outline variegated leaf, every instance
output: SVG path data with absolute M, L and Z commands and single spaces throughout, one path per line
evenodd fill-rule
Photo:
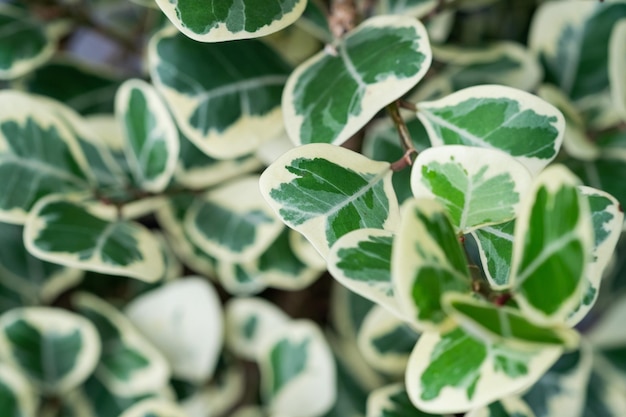
M 48 394 L 57 394 L 66 393 L 81 384 L 93 372 L 100 356 L 100 342 L 95 328 L 89 321 L 78 315 L 58 308 L 46 307 L 15 308 L 0 316 L 0 357 L 15 366 L 39 389 Z
M 405 317 L 418 327 L 431 330 L 444 325 L 447 317 L 440 300 L 444 293 L 451 292 L 465 293 L 469 291 L 471 284 L 465 255 L 445 210 L 439 203 L 428 199 L 414 199 L 406 203 L 403 209 L 402 223 L 394 242 L 392 257 L 392 277 L 396 299 Z
M 302 64 L 292 73 L 285 87 L 282 104 L 286 129 L 293 142 L 298 145 L 316 142 L 342 144 L 362 127 L 385 105 L 400 97 L 413 87 L 425 74 L 431 63 L 431 51 L 426 31 L 420 22 L 407 16 L 378 16 L 367 20 L 340 40 L 331 54 L 327 49 L 319 53 Z
M 164 265 L 159 244 L 153 234 L 146 228 L 138 223 L 118 219 L 117 210 L 112 206 L 107 206 L 97 202 L 85 200 L 75 196 L 51 195 L 38 201 L 29 215 L 24 230 L 24 238 L 25 246 L 31 254 L 44 260 L 67 266 L 115 275 L 127 276 L 153 283 L 163 275 Z
M 482 85 L 464 89 L 436 101 L 418 102 L 418 116 L 425 125 L 433 146 L 459 144 L 484 148 L 498 149 L 511 155 L 528 168 L 531 174 L 535 175 L 554 159 L 561 145 L 565 126 L 563 116 L 556 108 L 533 95 L 510 87 L 491 85 Z
M 371 392 L 367 400 L 367 417 L 440 417 L 433 414 L 427 413 L 416 408 L 411 402 L 405 390 L 404 384 L 398 383 L 379 388 Z
M 191 417 L 179 406 L 175 402 L 163 399 L 146 399 L 135 404 L 130 407 L 118 417 Z
M 510 267 L 512 258 L 514 235 L 515 221 L 510 221 L 502 224 L 488 226 L 472 231 L 471 234 L 477 244 L 482 267 L 486 277 L 490 285 L 493 289 L 504 289 L 509 287 Z
M 6 364 L 2 363 L 0 366 L 0 404 L 2 404 L 2 412 L 8 416 L 31 417 L 36 417 L 39 404 L 39 399 L 35 391 L 29 382 L 21 372 Z
M 486 406 L 474 410 L 465 415 L 467 417 L 536 417 L 536 416 L 532 409 L 521 398 L 514 396 L 503 398 Z
M 611 92 L 613 100 L 618 111 L 623 120 L 626 120 L 626 82 L 623 75 L 626 73 L 626 19 L 622 19 L 615 24 L 612 31 L 609 43 L 608 69 Z
M 156 0 L 157 4 L 173 24 L 185 35 L 197 41 L 204 42 L 217 42 L 260 37 L 280 30 L 296 21 L 304 11 L 307 0 L 269 0 L 261 4 L 251 0 L 244 0 L 237 2 L 226 0 L 204 0 L 200 1 L 176 0 Z
M 260 180 L 261 191 L 266 200 L 288 226 L 304 234 L 322 256 L 327 257 L 330 247 L 342 236 L 353 230 L 364 228 L 394 229 L 399 219 L 397 202 L 391 183 L 390 163 L 373 161 L 355 152 L 329 144 L 311 144 L 296 148 L 286 153 L 266 169 Z
M 578 191 L 579 180 L 562 165 L 553 165 L 540 174 L 533 186 L 533 190 L 524 201 L 519 215 L 516 221 L 510 284 L 514 289 L 516 301 L 527 318 L 539 323 L 562 323 L 578 305 L 581 293 L 585 286 L 584 278 L 592 253 L 594 235 L 588 201 Z
M 456 230 L 464 234 L 484 226 L 506 222 L 512 219 L 516 216 L 520 202 L 531 184 L 531 175 L 523 165 L 502 151 L 494 149 L 484 149 L 460 145 L 451 145 L 427 149 L 418 155 L 412 168 L 411 185 L 415 198 L 433 198 L 438 201 L 445 207 Z
M 180 129 L 199 149 L 215 158 L 232 158 L 250 154 L 262 143 L 275 138 L 282 130 L 280 103 L 283 88 L 291 69 L 270 47 L 255 39 L 233 43 L 203 44 L 191 40 L 169 28 L 157 33 L 151 40 L 148 51 L 149 65 L 153 83 L 168 105 Z M 249 65 L 253 61 L 258 64 Z
M 238 297 L 250 296 L 261 292 L 267 288 L 267 284 L 265 283 L 259 268 L 258 262 L 255 260 L 243 263 L 230 262 L 220 259 L 216 259 L 216 275 L 220 283 L 228 293 Z

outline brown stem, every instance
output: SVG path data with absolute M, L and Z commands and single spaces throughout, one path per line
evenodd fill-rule
M 328 22 L 331 32 L 336 39 L 340 38 L 346 33 L 353 29 L 357 24 L 359 20 L 358 14 L 354 0 L 331 0 L 330 9 L 330 14 L 328 18 Z
M 407 152 L 417 153 L 413 145 L 410 133 L 405 123 L 400 114 L 398 102 L 395 101 L 387 106 L 387 110 L 398 132 L 404 150 Z
M 414 112 L 418 112 L 416 111 L 418 110 L 416 104 L 412 102 L 405 100 L 401 99 L 397 101 L 400 108 Z

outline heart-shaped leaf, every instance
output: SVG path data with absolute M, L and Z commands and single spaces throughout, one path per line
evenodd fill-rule
M 623 120 L 626 120 L 626 82 L 623 75 L 626 71 L 626 20 L 622 19 L 615 24 L 611 34 L 609 48 L 608 64 L 609 78 L 612 97 L 617 109 Z
M 261 374 L 262 393 L 268 402 L 270 413 L 278 415 L 282 414 L 297 417 L 310 417 L 322 415 L 330 409 L 336 400 L 336 374 L 333 355 L 323 335 L 317 326 L 312 322 L 301 320 L 290 323 L 268 337 L 260 348 L 258 361 Z
M 517 397 L 512 396 L 503 398 L 487 406 L 476 409 L 466 414 L 466 417 L 537 417 L 531 408 L 524 401 Z
M 397 301 L 404 314 L 403 315 L 421 328 L 433 329 L 443 324 L 447 317 L 441 302 L 442 296 L 448 292 L 466 293 L 470 291 L 471 283 L 465 255 L 452 225 L 443 207 L 432 199 L 415 199 L 407 202 L 403 209 L 402 223 L 394 243 L 392 255 L 392 277 Z
M 430 148 L 419 154 L 412 169 L 411 184 L 414 196 L 418 198 L 434 198 L 445 206 L 455 228 L 462 233 L 467 233 L 477 228 L 510 220 L 515 217 L 521 200 L 531 183 L 531 175 L 525 167 L 507 154 L 495 149 L 487 149 L 457 145 Z
M 444 294 L 443 303 L 448 312 L 463 329 L 474 336 L 495 344 L 500 343 L 518 347 L 522 349 L 527 346 L 533 347 L 556 346 L 562 346 L 566 348 L 576 347 L 580 339 L 578 333 L 567 327 L 545 327 L 537 325 L 525 318 L 519 310 L 509 307 L 496 305 L 466 294 L 451 294 Z
M 296 145 L 317 142 L 340 144 L 344 142 L 368 122 L 381 108 L 409 91 L 426 74 L 432 58 L 427 34 L 422 24 L 415 19 L 405 16 L 379 16 L 367 20 L 339 41 L 334 52 L 322 51 L 299 66 L 288 79 L 283 96 L 283 106 L 285 125 L 290 138 Z
M 251 0 L 243 0 L 239 3 L 226 0 L 207 0 L 200 3 L 194 1 L 178 0 L 174 1 L 166 0 L 156 0 L 157 4 L 174 25 L 185 35 L 197 41 L 204 42 L 217 42 L 260 37 L 265 36 L 282 29 L 296 21 L 304 11 L 307 0 L 267 0 L 261 4 Z
M 282 231 L 284 226 L 264 200 L 259 190 L 259 176 L 248 176 L 239 178 L 221 186 L 211 190 L 201 197 L 196 199 L 186 214 L 185 223 L 185 228 L 193 242 L 214 257 L 231 262 L 245 262 L 253 260 L 266 250 Z
M 40 197 L 53 193 L 74 191 L 88 188 L 88 181 L 85 172 L 85 160 L 77 143 L 77 139 L 62 120 L 50 111 L 49 107 L 32 96 L 12 90 L 0 91 L 0 177 L 5 179 L 0 184 L 0 221 L 14 223 L 24 223 L 27 214 Z
M 584 278 L 591 255 L 594 235 L 588 201 L 578 191 L 579 180 L 562 165 L 553 165 L 540 174 L 533 186 L 533 190 L 524 201 L 516 223 L 510 283 L 515 289 L 515 299 L 526 317 L 539 323 L 562 323 L 578 305 L 585 282 Z
M 9 416 L 32 417 L 36 417 L 39 404 L 39 400 L 35 392 L 27 379 L 18 371 L 12 367 L 5 364 L 0 364 L 0 403 L 2 406 L 3 413 Z
M 310 144 L 293 149 L 282 156 L 265 170 L 260 179 L 261 192 L 269 204 L 278 214 L 288 226 L 304 234 L 307 238 L 324 257 L 328 256 L 329 249 L 340 237 L 353 230 L 361 228 L 382 228 L 394 230 L 399 217 L 397 203 L 391 182 L 390 163 L 373 161 L 347 149 L 327 144 Z
M 371 392 L 367 400 L 367 417 L 439 417 L 433 414 L 427 413 L 416 408 L 411 402 L 406 392 L 404 384 L 399 383 L 379 388 Z
M 4 360 L 14 365 L 40 389 L 47 393 L 66 393 L 81 384 L 93 371 L 100 356 L 100 342 L 95 328 L 89 321 L 75 314 L 58 308 L 46 307 L 30 307 L 11 310 L 0 316 L 0 354 Z
M 216 158 L 232 158 L 250 154 L 262 143 L 275 138 L 282 130 L 281 96 L 290 68 L 270 47 L 259 41 L 251 40 L 233 43 L 203 44 L 194 41 L 175 31 L 165 29 L 154 36 L 150 43 L 148 53 L 149 65 L 153 83 L 168 104 L 180 130 L 202 151 Z
M 179 153 L 180 145 L 177 128 L 173 121 L 167 108 L 156 91 L 150 84 L 138 79 L 131 79 L 122 84 L 116 95 L 116 115 L 122 125 L 126 140 L 124 149 L 134 179 L 144 190 L 154 193 L 158 193 L 164 190 L 169 183 L 175 168 Z
M 102 345 L 102 350 L 100 360 L 96 370 L 97 374 L 112 392 L 121 396 L 137 396 L 157 391 L 164 388 L 169 381 L 169 366 L 162 354 L 151 345 L 135 328 L 125 316 L 108 303 L 88 293 L 82 292 L 73 296 L 73 304 L 77 311 L 92 322 L 98 331 Z
M 508 153 L 528 168 L 534 176 L 554 159 L 561 145 L 565 126 L 563 117 L 557 109 L 534 95 L 509 87 L 493 85 L 483 85 L 464 89 L 436 101 L 418 103 L 418 116 L 425 125 L 433 146 L 460 144 L 477 147 L 498 149 Z
M 357 342 L 360 352 L 371 367 L 385 374 L 400 376 L 404 375 L 409 356 L 420 335 L 406 323 L 381 306 L 375 306 L 366 316 L 359 331 Z
M 490 344 L 475 338 L 461 328 L 457 327 L 442 334 L 435 332 L 423 333 L 410 357 L 406 377 L 407 391 L 412 402 L 417 408 L 434 413 L 460 413 L 486 405 L 498 399 L 523 390 L 533 385 L 559 357 L 563 350 L 559 347 L 550 347 L 538 349 L 515 349 L 509 346 Z
M 33 15 L 23 10 L 8 4 L 1 4 L 0 9 L 0 62 L 0 79 L 5 80 L 19 77 L 41 65 L 53 55 L 55 47 L 52 41 L 47 35 L 41 21 L 36 20 Z
M 485 275 L 493 289 L 504 289 L 509 287 L 510 267 L 512 258 L 513 248 L 515 221 L 510 221 L 505 223 L 480 228 L 471 232 L 472 237 L 474 238 L 477 245 L 481 262 Z
M 47 261 L 78 268 L 115 275 L 128 276 L 148 282 L 154 282 L 163 276 L 164 266 L 158 241 L 150 231 L 138 223 L 118 219 L 115 207 L 103 205 L 93 201 L 85 201 L 73 196 L 51 195 L 38 202 L 29 215 L 24 230 L 24 242 L 29 252 L 37 257 Z
M 394 295 L 394 288 L 391 276 L 391 257 L 394 234 L 389 231 L 378 229 L 358 229 L 343 236 L 333 245 L 328 256 L 328 270 L 335 279 L 343 285 L 362 296 L 371 300 L 391 311 L 396 315 L 402 316 Z
M 198 277 L 188 277 L 167 284 L 135 298 L 125 309 L 126 314 L 132 323 L 155 345 L 168 360 L 174 377 L 196 383 L 204 383 L 213 375 L 222 345 L 223 335 L 223 323 L 221 306 L 218 296 L 213 287 L 205 279 Z

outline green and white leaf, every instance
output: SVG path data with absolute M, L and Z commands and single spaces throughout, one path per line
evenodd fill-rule
M 353 230 L 364 228 L 376 228 L 394 230 L 399 220 L 398 205 L 391 182 L 390 163 L 373 161 L 355 152 L 329 144 L 311 144 L 295 148 L 288 152 L 268 167 L 261 176 L 260 183 L 261 191 L 266 200 L 288 226 L 305 235 L 323 257 L 327 257 L 330 247 L 342 236 Z
M 218 280 L 227 293 L 237 297 L 244 297 L 254 295 L 259 293 L 266 289 L 267 285 L 259 268 L 258 260 L 242 263 L 231 262 L 217 259 L 215 272 Z
M 282 104 L 286 129 L 294 144 L 298 145 L 316 142 L 342 144 L 368 122 L 378 111 L 410 90 L 426 74 L 432 58 L 426 30 L 420 22 L 407 16 L 378 16 L 367 20 L 340 40 L 334 48 L 336 53 L 322 51 L 299 66 L 290 76 L 283 94 Z
M 612 31 L 609 42 L 608 68 L 609 74 L 609 79 L 612 97 L 616 107 L 623 120 L 626 120 L 626 82 L 622 74 L 626 73 L 626 20 L 622 19 L 615 24 Z
M 337 282 L 333 282 L 330 301 L 330 320 L 334 329 L 342 340 L 346 340 L 356 351 L 356 339 L 363 322 L 368 313 L 376 304 L 352 291 Z
M 343 236 L 333 245 L 327 258 L 329 272 L 338 282 L 362 296 L 384 307 L 397 316 L 403 315 L 394 296 L 394 287 L 391 275 L 391 258 L 394 234 L 392 232 L 380 229 L 357 229 Z
M 428 199 L 413 199 L 404 204 L 402 223 L 394 241 L 391 272 L 397 302 L 403 312 L 403 316 L 418 328 L 433 330 L 446 325 L 447 315 L 444 311 L 441 301 L 443 294 L 450 292 L 469 293 L 471 283 L 465 255 L 445 209 L 436 201 Z
M 598 296 L 604 271 L 610 261 L 622 230 L 624 215 L 619 203 L 615 198 L 606 192 L 589 187 L 583 186 L 579 188 L 582 195 L 588 200 L 591 214 L 591 219 L 594 232 L 594 240 L 591 259 L 586 269 L 584 287 L 580 294 L 579 305 L 567 320 L 568 325 L 573 326 L 582 320 L 592 308 Z
M 47 33 L 43 24 L 26 11 L 7 4 L 1 4 L 0 9 L 0 79 L 7 80 L 18 78 L 46 62 L 54 53 L 55 47 L 53 40 Z
M 504 289 L 509 287 L 510 268 L 512 259 L 514 235 L 515 221 L 511 221 L 501 224 L 488 226 L 472 231 L 471 234 L 477 245 L 483 271 L 490 285 L 494 289 Z
M 253 260 L 266 250 L 278 236 L 285 227 L 267 204 L 259 191 L 259 177 L 254 175 L 241 177 L 209 191 L 201 197 L 194 200 L 186 215 L 184 225 L 186 231 L 194 243 L 212 256 L 230 262 L 245 262 Z
M 330 30 L 327 17 L 328 12 L 327 11 L 326 4 L 319 0 L 308 0 L 304 11 L 300 18 L 295 23 L 295 25 L 302 28 L 314 36 L 323 43 L 328 44 L 333 42 L 333 36 Z
M 575 417 L 582 417 L 587 388 L 592 370 L 593 358 L 591 347 L 588 343 L 583 343 L 580 350 L 564 354 L 553 366 L 529 391 L 524 394 L 524 399 L 533 410 L 537 417 L 550 417 L 556 415 L 565 415 Z
M 377 5 L 379 14 L 392 14 L 407 15 L 415 17 L 422 17 L 429 12 L 433 10 L 436 5 L 436 0 L 381 0 Z
M 121 86 L 116 95 L 116 115 L 121 124 L 126 139 L 124 150 L 135 182 L 148 192 L 157 193 L 162 192 L 170 182 L 173 173 L 179 156 L 180 145 L 177 128 L 173 121 L 167 108 L 152 85 L 138 79 L 129 79 Z
M 291 247 L 298 259 L 303 263 L 314 269 L 321 270 L 327 268 L 326 260 L 322 257 L 312 244 L 308 241 L 306 237 L 293 229 L 287 228 L 289 233 L 289 239 Z
M 334 360 L 331 350 L 318 327 L 312 322 L 304 320 L 293 321 L 267 337 L 260 348 L 258 360 L 261 376 L 261 389 L 263 397 L 267 402 L 270 414 L 297 417 L 311 417 L 321 415 L 330 410 L 336 399 L 336 373 Z
M 412 402 L 419 409 L 433 413 L 460 413 L 486 405 L 499 399 L 524 390 L 534 384 L 559 357 L 563 350 L 559 347 L 551 347 L 533 350 L 525 349 L 515 349 L 509 346 L 488 344 L 475 338 L 458 326 L 442 334 L 431 332 L 423 333 L 410 357 L 406 375 L 407 391 Z
M 414 196 L 418 198 L 434 198 L 445 207 L 456 230 L 462 233 L 467 233 L 475 229 L 512 220 L 518 212 L 520 202 L 530 186 L 532 179 L 528 170 L 511 156 L 499 150 L 493 149 L 484 149 L 460 145 L 451 145 L 430 148 L 420 153 L 414 162 L 411 177 L 411 186 Z
M 218 42 L 261 37 L 278 31 L 295 22 L 303 12 L 306 6 L 307 0 L 277 0 L 265 1 L 262 5 L 252 0 L 243 0 L 239 2 L 234 2 L 222 0 L 207 0 L 200 2 L 190 2 L 182 0 L 156 0 L 157 4 L 169 19 L 183 34 L 199 42 Z
M 424 124 L 434 146 L 459 144 L 484 148 L 498 149 L 512 155 L 535 175 L 555 158 L 562 142 L 565 125 L 563 116 L 557 109 L 534 95 L 509 87 L 494 85 L 482 85 L 464 89 L 436 101 L 418 102 L 418 116 Z
M 88 201 L 72 195 L 51 195 L 39 200 L 29 215 L 24 230 L 24 242 L 28 251 L 38 258 L 63 265 L 108 274 L 126 276 L 153 283 L 163 275 L 164 265 L 159 244 L 153 234 L 146 228 L 138 223 L 118 219 L 116 208 L 93 201 Z
M 533 411 L 523 400 L 515 396 L 501 398 L 500 400 L 483 407 L 473 410 L 466 415 L 466 417 L 537 417 Z
M 151 398 L 139 402 L 133 405 L 123 412 L 119 417 L 189 417 L 189 415 L 179 406 L 174 402 L 158 398 Z
M 570 97 L 575 100 L 588 96 L 604 92 L 609 86 L 608 58 L 609 54 L 608 46 L 613 27 L 618 21 L 626 16 L 626 4 L 620 1 L 601 3 L 582 1 L 578 0 L 565 3 L 549 2 L 540 6 L 535 14 L 530 28 L 529 43 L 530 49 L 539 55 L 546 71 L 546 80 L 558 86 Z
M 537 58 L 524 46 L 515 42 L 501 41 L 482 48 L 469 48 L 443 44 L 433 48 L 433 55 L 435 60 L 447 65 L 440 74 L 449 79 L 455 91 L 481 84 L 497 84 L 504 85 L 525 91 L 534 91 L 539 84 L 543 76 L 543 71 Z
M 153 36 L 149 44 L 148 55 L 150 73 L 155 86 L 168 105 L 182 133 L 201 150 L 214 158 L 227 159 L 247 155 L 256 150 L 260 144 L 278 136 L 283 128 L 280 105 L 283 88 L 291 69 L 276 52 L 260 41 L 252 40 L 233 43 L 202 44 L 185 37 L 171 28 L 167 28 Z
M 165 284 L 138 297 L 126 306 L 125 312 L 129 319 L 139 330 L 168 360 L 174 377 L 199 384 L 205 382 L 213 375 L 222 346 L 223 338 L 223 322 L 221 304 L 214 288 L 207 280 L 200 277 L 188 277 Z
M 384 308 L 376 305 L 366 316 L 359 331 L 357 342 L 360 352 L 371 367 L 387 375 L 398 376 L 404 375 L 410 354 L 420 335 L 405 322 Z
M 0 177 L 4 179 L 0 185 L 0 221 L 21 224 L 25 222 L 27 214 L 41 197 L 58 192 L 69 192 L 88 188 L 88 181 L 85 172 L 86 163 L 74 134 L 60 118 L 52 112 L 49 106 L 33 96 L 11 90 L 0 91 L 0 167 Z
M 514 308 L 505 306 L 498 306 L 484 300 L 476 299 L 472 295 L 448 293 L 444 295 L 443 300 L 444 308 L 467 333 L 490 344 L 503 344 L 520 349 L 528 348 L 528 349 L 558 346 L 568 349 L 576 347 L 580 339 L 578 333 L 569 327 L 561 326 L 547 327 L 535 324 L 522 315 L 520 311 Z
M 626 399 L 624 396 L 625 385 L 613 375 L 605 372 L 607 369 L 594 369 L 591 375 L 586 394 L 586 399 L 583 417 L 620 417 L 626 407 Z
M 515 290 L 515 299 L 524 315 L 529 319 L 538 323 L 562 323 L 576 307 L 580 301 L 580 294 L 585 288 L 585 275 L 588 269 L 587 264 L 591 260 L 594 235 L 588 201 L 578 190 L 579 180 L 562 165 L 553 165 L 541 173 L 536 180 L 532 191 L 522 204 L 521 210 L 516 222 L 510 283 Z
M 76 293 L 72 298 L 73 304 L 79 313 L 91 321 L 98 331 L 102 345 L 100 361 L 95 371 L 103 383 L 115 394 L 121 396 L 138 396 L 160 390 L 169 383 L 170 372 L 168 363 L 161 353 L 139 333 L 127 318 L 113 306 L 95 296 L 85 292 Z
M 0 253 L 0 274 L 5 285 L 24 295 L 27 299 L 39 300 L 45 303 L 51 302 L 60 294 L 66 290 L 78 284 L 83 279 L 83 271 L 73 268 L 69 268 L 43 261 L 33 256 L 26 250 L 23 240 L 23 227 L 4 223 L 0 223 L 0 245 L 3 249 Z
M 0 366 L 0 402 L 4 414 L 8 416 L 25 417 L 36 417 L 39 404 L 39 400 L 38 396 L 24 375 L 9 365 L 2 363 Z
M 367 417 L 439 417 L 432 414 L 417 409 L 411 402 L 402 383 L 397 383 L 379 388 L 371 392 L 367 400 Z
M 614 196 L 620 203 L 622 207 L 626 207 L 626 182 L 621 180 L 626 174 L 626 160 L 622 158 L 618 151 L 614 149 L 607 149 L 606 154 L 594 161 L 578 161 L 573 159 L 567 160 L 567 165 L 575 174 L 579 176 L 586 185 L 602 190 Z
M 13 309 L 0 315 L 0 358 L 16 367 L 39 389 L 48 394 L 60 394 L 68 392 L 82 383 L 93 371 L 100 357 L 100 342 L 95 328 L 90 322 L 76 314 L 61 309 L 49 307 L 30 307 Z
M 227 348 L 237 355 L 248 360 L 257 361 L 259 347 L 263 344 L 263 340 L 288 323 L 289 317 L 281 310 L 273 304 L 262 298 L 233 298 L 225 305 L 225 341 Z

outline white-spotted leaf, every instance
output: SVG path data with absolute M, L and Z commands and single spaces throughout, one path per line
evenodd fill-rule
M 364 228 L 394 229 L 399 220 L 398 205 L 391 183 L 390 163 L 373 161 L 355 152 L 329 144 L 311 144 L 296 148 L 286 153 L 266 169 L 260 180 L 261 192 L 269 204 L 278 214 L 287 225 L 305 235 L 323 257 L 327 257 L 330 247 L 342 236 L 353 230 Z
M 565 126 L 563 116 L 556 108 L 534 95 L 509 87 L 493 85 L 482 85 L 464 89 L 436 101 L 418 103 L 418 116 L 424 124 L 434 146 L 459 144 L 484 148 L 498 149 L 511 155 L 528 168 L 531 174 L 535 175 L 554 159 L 561 145 Z
M 206 0 L 202 1 L 170 0 L 156 0 L 157 4 L 173 24 L 185 35 L 199 42 L 218 42 L 260 37 L 276 32 L 295 22 L 302 14 L 307 4 L 307 0 L 267 0 L 262 3 L 258 3 L 253 0 L 243 0 L 235 2 L 227 0 Z
M 368 122 L 381 108 L 405 94 L 424 76 L 429 67 L 432 58 L 426 30 L 420 22 L 407 16 L 379 16 L 367 20 L 340 40 L 334 48 L 335 52 L 322 51 L 299 66 L 288 79 L 282 99 L 285 125 L 291 140 L 298 145 L 316 142 L 339 144 L 344 142 Z
M 529 188 L 532 180 L 529 171 L 512 157 L 502 151 L 494 149 L 484 149 L 460 145 L 452 145 L 430 148 L 420 153 L 414 163 L 411 176 L 411 186 L 414 196 L 418 198 L 434 198 L 445 207 L 456 230 L 465 233 L 484 226 L 506 222 L 512 219 L 516 216 L 521 199 Z
M 164 265 L 159 244 L 155 237 L 149 230 L 139 223 L 118 219 L 116 208 L 93 201 L 86 201 L 76 197 L 60 195 L 50 195 L 37 203 L 30 213 L 24 228 L 24 240 L 26 247 L 30 253 L 41 259 L 67 266 L 109 274 L 126 276 L 153 283 L 163 275 Z

